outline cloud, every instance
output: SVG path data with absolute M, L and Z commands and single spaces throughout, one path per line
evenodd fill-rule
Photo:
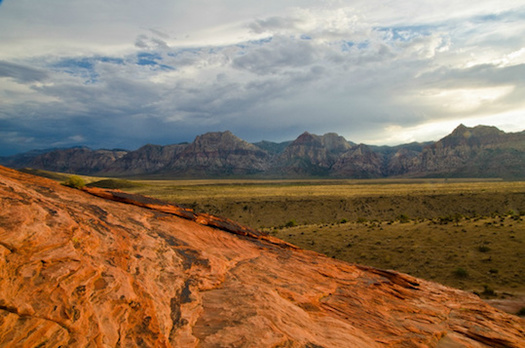
M 277 73 L 293 68 L 300 68 L 311 65 L 316 60 L 316 49 L 309 40 L 298 40 L 281 37 L 274 37 L 266 42 L 262 41 L 260 47 L 254 48 L 248 52 L 238 57 L 233 60 L 233 67 L 247 70 L 254 73 L 264 75 L 264 74 Z
M 257 34 L 268 33 L 285 30 L 294 29 L 300 22 L 298 19 L 275 16 L 270 18 L 260 19 L 256 20 L 248 25 L 251 31 Z
M 159 38 L 155 37 L 151 37 L 144 34 L 138 35 L 135 41 L 135 47 L 142 49 L 157 50 L 155 49 L 165 50 L 169 48 L 167 42 Z
M 49 5 L 25 2 L 8 2 L 0 9 L 0 30 L 5 34 L 0 40 L 0 118 L 2 130 L 12 135 L 0 140 L 0 148 L 21 150 L 58 144 L 83 144 L 88 146 L 134 148 L 146 143 L 165 144 L 191 140 L 202 132 L 229 129 L 250 141 L 291 139 L 306 130 L 315 133 L 335 131 L 354 141 L 393 142 L 428 135 L 429 124 L 438 127 L 445 136 L 449 124 L 488 119 L 489 115 L 502 115 L 502 124 L 525 124 L 523 103 L 525 63 L 525 8 L 506 3 L 494 8 L 491 1 L 480 0 L 475 7 L 466 2 L 402 1 L 391 3 L 368 1 L 275 1 L 259 2 L 232 0 L 213 2 L 202 0 L 186 4 L 162 0 L 146 3 L 133 0 L 123 5 L 118 2 L 88 1 L 66 2 L 55 0 Z M 30 140 L 16 143 L 16 136 Z M 394 130 L 407 136 L 391 136 Z
M 17 81 L 22 83 L 35 82 L 45 80 L 49 75 L 44 71 L 23 65 L 4 61 L 0 61 L 0 77 L 7 77 L 12 78 Z

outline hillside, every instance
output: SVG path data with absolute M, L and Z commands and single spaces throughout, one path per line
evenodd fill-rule
M 395 272 L 337 261 L 316 253 L 303 250 L 235 223 L 143 197 L 96 189 L 92 192 L 104 199 L 36 177 L 0 167 L 0 346 L 24 347 L 89 346 L 154 347 L 180 346 L 189 347 L 246 346 L 269 347 L 380 347 L 384 346 L 487 347 L 520 347 L 525 339 L 525 320 L 492 308 L 474 295 Z
M 393 147 L 383 146 L 379 147 L 353 143 L 334 133 L 328 133 L 321 136 L 305 132 L 292 142 L 272 143 L 267 141 L 251 144 L 239 138 L 230 132 L 212 132 L 197 136 L 192 143 L 160 146 L 148 144 L 134 151 L 116 150 L 93 150 L 82 147 L 44 151 L 34 151 L 9 157 L 0 158 L 0 164 L 15 168 L 27 167 L 44 170 L 91 175 L 124 177 L 201 178 L 233 177 L 288 178 L 328 177 L 335 178 L 440 177 L 525 178 L 525 132 L 507 133 L 488 126 L 467 127 L 460 125 L 451 134 L 436 142 L 407 144 Z

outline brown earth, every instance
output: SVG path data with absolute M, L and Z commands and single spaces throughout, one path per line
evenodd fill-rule
M 31 347 L 83 346 L 160 347 L 174 346 L 193 347 L 523 347 L 525 340 L 525 320 L 490 307 L 474 295 L 396 272 L 341 262 L 307 250 L 297 249 L 264 234 L 244 232 L 242 225 L 220 224 L 221 219 L 204 215 L 179 217 L 175 206 L 126 195 L 126 203 L 101 198 L 39 178 L 0 167 L 0 346 Z M 107 198 L 116 195 L 108 190 Z

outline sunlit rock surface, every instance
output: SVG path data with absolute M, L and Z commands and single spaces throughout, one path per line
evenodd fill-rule
M 525 320 L 494 309 L 473 295 L 398 273 L 344 263 L 309 251 L 305 251 L 230 221 L 189 211 L 156 201 L 128 196 L 124 199 L 109 191 L 97 191 L 101 198 L 85 192 L 61 186 L 51 181 L 0 167 L 0 347 L 171 347 L 525 347 Z

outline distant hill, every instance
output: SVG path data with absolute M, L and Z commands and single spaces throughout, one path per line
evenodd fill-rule
M 449 135 L 432 145 L 424 148 L 417 164 L 409 169 L 410 172 L 421 175 L 434 176 L 465 177 L 506 177 L 510 178 L 525 177 L 525 132 L 507 134 L 495 127 L 481 126 L 470 128 L 460 125 Z
M 212 132 L 197 136 L 192 143 L 161 146 L 148 144 L 134 151 L 118 150 L 94 150 L 84 147 L 29 152 L 13 156 L 0 158 L 0 164 L 14 168 L 29 168 L 70 173 L 123 177 L 131 176 L 183 177 L 190 178 L 231 177 L 281 177 L 286 178 L 305 177 L 361 178 L 408 177 L 476 177 L 525 178 L 525 132 L 506 133 L 492 126 L 467 127 L 461 124 L 453 132 L 437 142 L 413 143 L 396 146 L 371 146 L 364 144 L 356 144 L 335 133 L 328 133 L 320 136 L 306 132 L 293 141 L 278 143 L 264 141 L 253 144 L 246 142 L 230 132 Z

